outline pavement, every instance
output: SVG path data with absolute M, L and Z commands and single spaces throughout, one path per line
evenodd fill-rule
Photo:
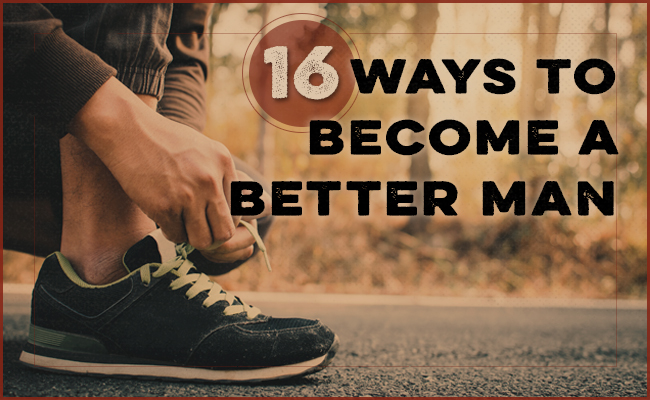
M 536 299 L 468 299 L 403 296 L 387 296 L 238 293 L 242 298 L 271 315 L 319 318 L 340 336 L 341 346 L 331 365 L 321 372 L 301 378 L 258 384 L 215 384 L 109 378 L 57 374 L 31 369 L 17 362 L 29 325 L 30 287 L 4 285 L 3 293 L 3 396 L 212 396 L 360 396 L 383 397 L 420 396 L 647 396 L 647 301 Z

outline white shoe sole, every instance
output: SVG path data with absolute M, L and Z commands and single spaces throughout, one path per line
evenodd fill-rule
M 209 369 L 175 366 L 132 364 L 114 364 L 79 362 L 48 357 L 34 354 L 23 351 L 19 360 L 31 367 L 61 372 L 118 377 L 133 377 L 155 379 L 172 379 L 192 381 L 227 382 L 255 382 L 287 378 L 304 375 L 319 371 L 329 364 L 336 351 L 336 342 L 327 354 L 312 360 L 290 365 L 252 369 L 215 370 Z

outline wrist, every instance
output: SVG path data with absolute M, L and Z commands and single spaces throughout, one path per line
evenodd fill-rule
M 79 112 L 75 116 L 69 125 L 69 132 L 78 138 L 98 155 L 107 166 L 110 161 L 110 156 L 117 148 L 147 133 L 143 127 L 143 121 L 152 118 L 160 117 L 144 102 L 151 103 L 150 99 L 141 99 L 115 78 L 111 78 L 103 84 Z

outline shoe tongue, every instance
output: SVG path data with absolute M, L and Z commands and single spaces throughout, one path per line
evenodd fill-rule
M 126 252 L 123 258 L 123 264 L 129 273 L 138 269 L 144 265 L 150 263 L 159 263 L 173 259 L 177 256 L 175 248 L 175 244 L 166 239 L 159 228 L 135 244 Z M 244 304 L 236 297 L 231 305 L 239 305 Z
M 148 263 L 159 263 L 170 260 L 176 257 L 175 244 L 166 239 L 159 228 L 157 229 L 131 247 L 125 254 L 123 258 L 124 265 L 129 272 L 133 271 Z

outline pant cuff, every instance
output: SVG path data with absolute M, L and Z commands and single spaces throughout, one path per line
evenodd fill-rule
M 159 100 L 162 98 L 164 89 L 164 80 L 166 68 L 154 70 L 148 68 L 136 67 L 121 68 L 117 67 L 118 72 L 117 77 L 120 81 L 130 89 L 133 93 L 154 96 Z

